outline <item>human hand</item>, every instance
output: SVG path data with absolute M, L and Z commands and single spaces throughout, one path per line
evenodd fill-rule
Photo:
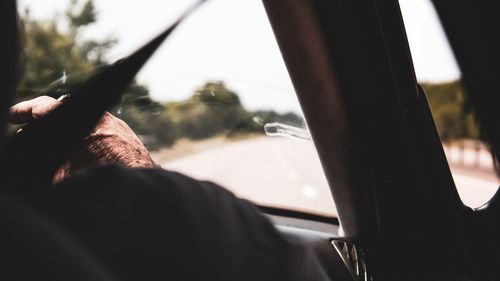
M 154 168 L 159 167 L 152 159 L 148 151 L 137 136 L 126 123 L 107 112 L 106 112 L 96 126 L 84 140 L 84 147 L 74 155 L 59 169 L 54 178 L 55 183 L 60 181 L 71 174 L 78 170 L 108 164 L 114 164 L 127 167 L 131 167 Z M 63 103 L 53 98 L 46 96 L 42 96 L 16 104 L 10 108 L 9 119 L 11 123 L 18 124 L 29 123 L 46 115 Z

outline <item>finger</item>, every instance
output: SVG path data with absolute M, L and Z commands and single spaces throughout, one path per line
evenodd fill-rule
M 41 96 L 30 100 L 21 102 L 11 107 L 9 111 L 9 122 L 16 124 L 21 124 L 30 122 L 46 115 L 63 103 L 51 97 L 45 96 Z

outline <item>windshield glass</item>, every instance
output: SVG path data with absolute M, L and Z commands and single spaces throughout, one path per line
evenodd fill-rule
M 180 26 L 139 74 L 137 79 L 111 113 L 125 121 L 139 136 L 148 148 L 156 162 L 166 169 L 180 172 L 201 180 L 210 180 L 227 188 L 240 196 L 262 205 L 331 216 L 336 216 L 334 204 L 317 154 L 308 132 L 299 104 L 261 1 L 212 0 L 206 3 Z M 127 55 L 146 42 L 178 17 L 193 1 L 121 1 L 118 6 L 115 1 L 55 1 L 48 3 L 32 0 L 24 0 L 20 2 L 25 38 L 25 66 L 18 99 L 23 100 L 42 93 L 57 97 L 87 77 L 96 67 L 110 63 Z

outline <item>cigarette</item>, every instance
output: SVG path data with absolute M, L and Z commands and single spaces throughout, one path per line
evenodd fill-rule
M 71 97 L 71 94 L 64 94 L 60 96 L 57 100 L 63 103 L 70 97 Z

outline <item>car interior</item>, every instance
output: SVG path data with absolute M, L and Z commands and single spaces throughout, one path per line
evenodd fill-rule
M 339 237 L 331 236 L 330 240 L 337 252 L 330 248 L 331 256 L 338 252 L 356 280 L 414 280 L 439 280 L 443 278 L 459 279 L 460 274 L 479 280 L 496 279 L 493 265 L 499 259 L 494 255 L 495 249 L 495 197 L 483 207 L 474 210 L 465 206 L 458 195 L 422 88 L 417 84 L 398 1 L 307 1 L 294 4 L 265 1 L 265 5 L 296 89 L 327 176 L 337 208 L 341 229 Z M 437 1 L 433 1 L 458 60 L 467 89 L 474 98 L 489 98 L 494 90 L 492 83 L 497 72 L 492 68 L 498 57 L 492 36 L 496 27 L 491 5 L 478 5 L 465 1 Z
M 260 209 L 286 237 L 306 243 L 312 247 L 332 280 L 498 280 L 500 276 L 495 266 L 500 263 L 500 209 L 497 195 L 481 207 L 474 209 L 464 205 L 458 193 L 423 89 L 417 82 L 405 28 L 398 1 L 346 0 L 322 1 L 318 0 L 288 1 L 262 0 L 297 95 L 332 194 L 338 217 L 303 212 L 261 205 Z M 9 159 L 9 165 L 2 164 L 2 177 L 12 186 L 27 187 L 46 182 L 68 154 L 75 149 L 87 128 L 91 128 L 103 112 L 117 101 L 124 89 L 162 42 L 186 16 L 182 16 L 175 24 L 129 57 L 95 73 L 74 91 L 107 97 L 95 103 L 92 96 L 75 94 L 60 110 L 42 122 L 34 123 L 21 134 L 6 140 L 2 159 Z M 432 0 L 456 56 L 467 92 L 474 99 L 490 105 L 479 117 L 490 121 L 484 129 L 489 137 L 491 149 L 496 152 L 500 144 L 498 120 L 492 120 L 499 98 L 493 97 L 500 72 L 500 47 L 494 38 L 499 26 L 495 1 L 478 3 L 465 0 Z M 51 246 L 63 243 L 35 219 L 26 215 L 25 206 L 13 206 L 8 195 L 0 197 L 1 201 L 3 228 L 24 235 L 2 237 L 2 248 L 20 260 L 33 261 L 32 251 L 48 252 L 65 247 Z M 75 277 L 71 272 L 86 271 L 94 281 L 103 276 L 92 276 L 93 270 L 67 252 L 68 259 L 50 261 L 54 268 L 42 269 L 40 274 L 51 276 L 61 268 L 71 268 L 66 275 L 58 275 L 57 281 Z M 1 25 L 15 39 L 15 6 L 14 1 L 2 1 Z M 56 130 L 47 135 L 41 132 L 64 126 L 64 118 L 74 113 L 84 117 L 78 125 L 64 131 Z M 25 158 L 34 159 L 27 168 L 25 162 L 17 162 L 19 151 L 25 151 Z M 36 240 L 32 233 L 43 234 L 44 243 L 25 243 Z M 22 167 L 30 172 L 30 177 L 21 177 L 15 172 Z M 34 143 L 35 138 L 50 149 L 39 151 Z M 1 75 L 1 85 L 8 85 L 12 77 Z M 8 220 L 7 213 L 16 215 Z M 36 268 L 37 264 L 25 263 Z

